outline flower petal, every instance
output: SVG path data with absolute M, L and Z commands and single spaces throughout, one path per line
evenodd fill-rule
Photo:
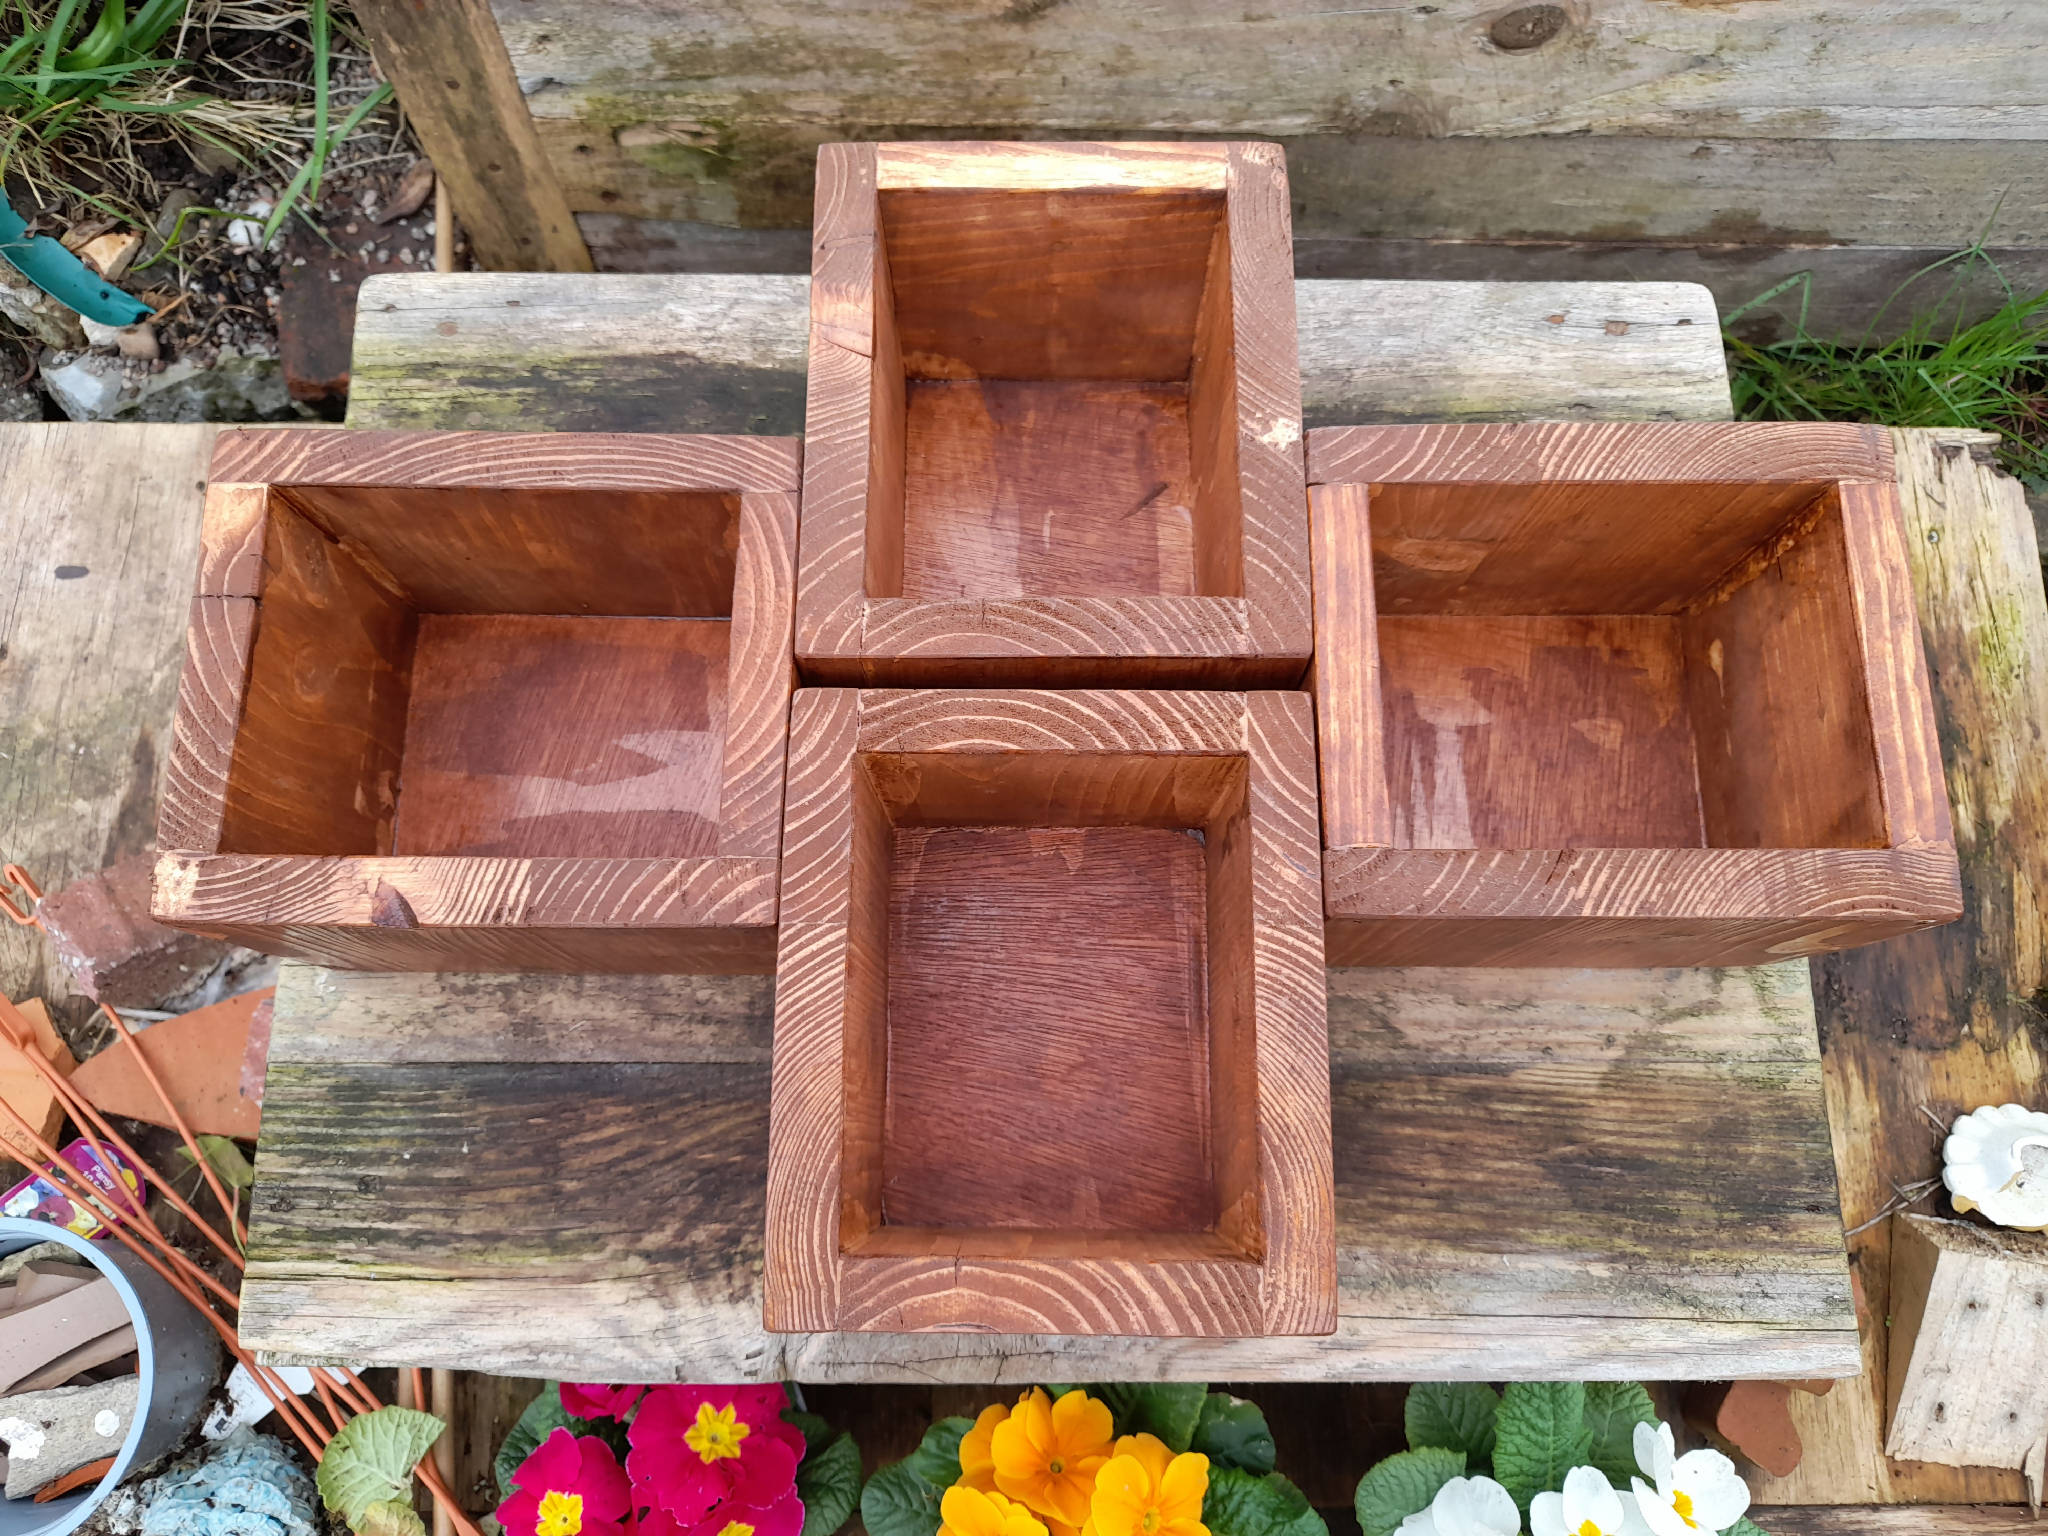
M 1750 1502 L 1750 1492 L 1732 1461 L 1718 1450 L 1700 1449 L 1688 1453 L 1678 1460 L 1673 1471 L 1673 1482 L 1693 1500 L 1692 1518 L 1697 1525 L 1716 1532 L 1722 1531 L 1745 1514 Z
M 1669 1424 L 1660 1422 L 1653 1425 L 1642 1423 L 1636 1425 L 1633 1432 L 1633 1447 L 1639 1468 L 1650 1481 L 1659 1488 L 1667 1487 L 1675 1457 L 1674 1434 Z
M 1565 1478 L 1562 1491 L 1564 1524 L 1574 1536 L 1589 1519 L 1604 1536 L 1618 1532 L 1623 1520 L 1623 1503 L 1603 1471 L 1591 1466 L 1581 1466 L 1571 1470 Z
M 1516 1536 L 1520 1529 L 1520 1514 L 1513 1498 L 1501 1484 L 1487 1476 L 1453 1478 L 1440 1489 L 1430 1507 L 1443 1531 L 1460 1536 Z
M 1063 1394 L 1051 1408 L 1051 1423 L 1057 1447 L 1068 1460 L 1109 1453 L 1114 1435 L 1113 1419 L 1108 1406 L 1078 1389 Z
M 1535 1494 L 1530 1509 L 1530 1536 L 1567 1536 L 1562 1495 L 1556 1492 L 1546 1491 Z
M 1167 1468 L 1173 1460 L 1173 1454 L 1163 1441 L 1148 1433 L 1120 1437 L 1115 1443 L 1113 1454 L 1117 1456 L 1131 1455 L 1141 1463 L 1155 1487 L 1159 1487 Z
M 1653 1536 L 1696 1536 L 1668 1501 L 1656 1490 L 1649 1487 L 1640 1479 L 1632 1479 L 1631 1486 L 1641 1518 Z
M 1199 1521 L 1209 1481 L 1209 1459 L 1201 1453 L 1184 1453 L 1172 1458 L 1162 1477 L 1156 1480 L 1156 1500 L 1163 1519 L 1170 1522 L 1178 1520 Z

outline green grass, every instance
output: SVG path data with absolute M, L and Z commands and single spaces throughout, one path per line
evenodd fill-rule
M 1812 336 L 1806 324 L 1812 274 L 1797 274 L 1730 313 L 1724 322 L 1736 416 L 1756 420 L 1845 420 L 1897 426 L 1976 428 L 2004 435 L 1997 454 L 2002 465 L 2038 492 L 2048 491 L 2048 293 L 2017 295 L 1979 244 L 1925 268 L 1888 297 L 1859 339 L 1832 342 Z M 1800 298 L 1791 338 L 1762 346 L 1741 340 L 1727 328 L 1754 309 L 1796 290 Z M 1988 268 L 2006 297 L 1997 312 L 1964 325 L 1962 315 L 1964 283 Z M 1910 319 L 1895 340 L 1877 342 L 1885 316 L 1911 304 Z

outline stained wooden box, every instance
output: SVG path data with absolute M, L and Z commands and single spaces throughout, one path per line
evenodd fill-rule
M 1881 430 L 1826 424 L 1655 423 L 1368 427 L 1319 430 L 1308 435 L 1316 572 L 1318 710 L 1328 947 L 1331 964 L 1740 965 L 1842 948 L 1949 921 L 1960 914 L 1957 861 L 1895 494 L 1889 439 Z
M 1312 713 L 1302 693 L 799 690 L 794 707 L 775 1026 L 764 1311 L 769 1329 L 1234 1336 L 1331 1333 L 1336 1323 L 1328 1045 L 1316 855 Z
M 299 429 L 223 432 L 212 460 L 199 580 L 159 826 L 157 918 L 272 952 L 373 969 L 769 971 L 772 967 L 786 732 L 799 454 L 794 440 L 615 434 L 385 433 Z
M 806 681 L 894 685 L 1293 686 L 1302 677 L 1312 646 L 1289 209 L 1283 153 L 1273 144 L 938 144 L 824 145 L 818 163 L 797 658 Z

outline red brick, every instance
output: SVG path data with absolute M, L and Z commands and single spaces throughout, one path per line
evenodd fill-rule
M 149 918 L 153 855 L 141 852 L 44 898 L 39 915 L 58 955 L 85 993 L 113 1007 L 158 1008 L 186 991 L 227 954 L 230 947 L 218 941 L 164 927 Z

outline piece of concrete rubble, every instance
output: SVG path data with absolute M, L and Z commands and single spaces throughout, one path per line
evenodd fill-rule
M 160 371 L 132 374 L 128 360 L 100 355 L 45 357 L 41 371 L 44 387 L 71 420 L 186 423 L 283 420 L 295 417 L 279 358 L 225 347 L 210 366 L 181 358 Z

